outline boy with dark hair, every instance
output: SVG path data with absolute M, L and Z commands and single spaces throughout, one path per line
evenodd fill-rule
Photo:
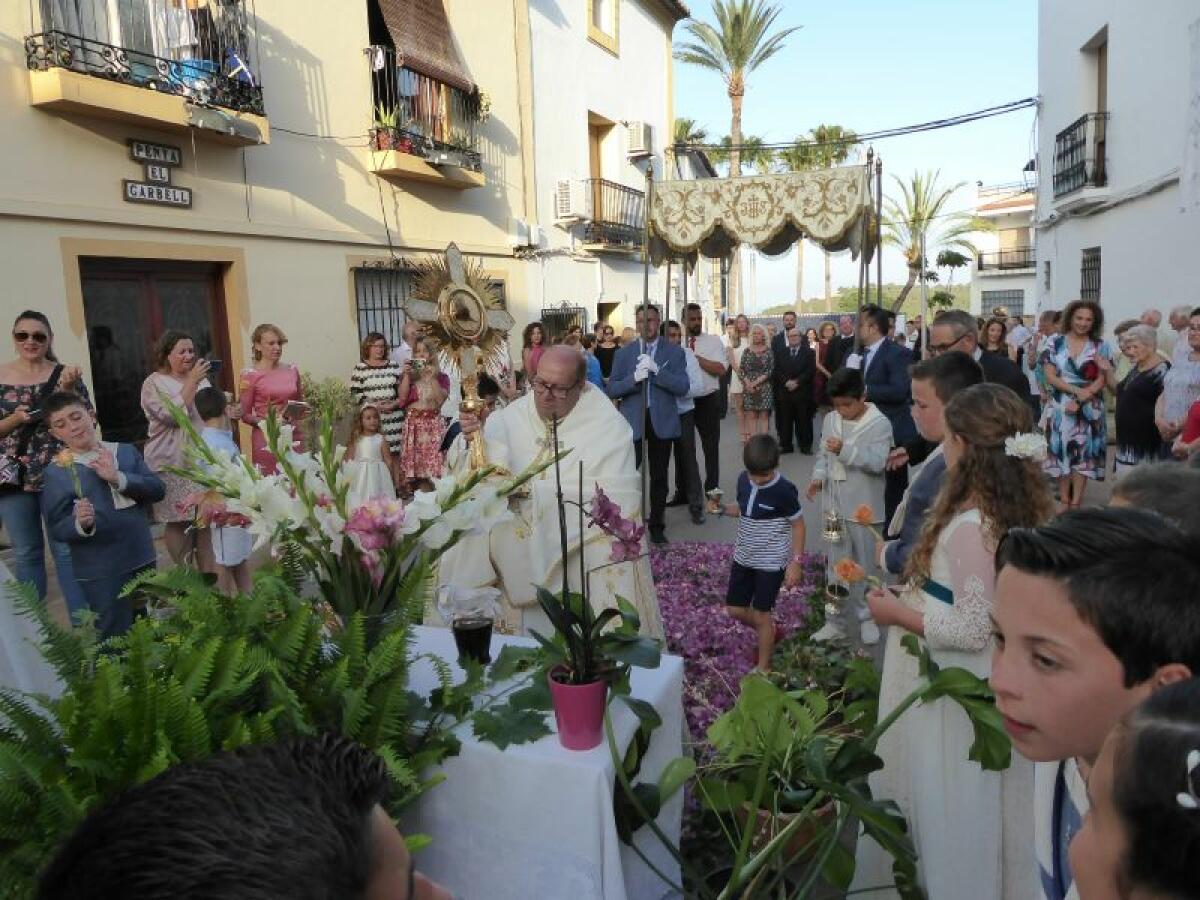
M 224 513 L 224 503 L 205 500 L 198 511 L 208 525 L 198 537 L 197 546 L 201 569 L 217 576 L 217 589 L 230 596 L 249 593 L 251 584 L 248 560 L 252 551 L 253 541 L 248 529 L 236 524 L 221 524 L 213 520 L 213 513 Z M 210 387 L 197 390 L 193 403 L 205 426 L 200 432 L 200 437 L 214 454 L 233 459 L 240 458 L 241 452 L 232 435 L 227 411 L 229 402 L 224 392 L 216 388 Z
M 775 627 L 771 615 L 781 587 L 799 585 L 806 532 L 797 487 L 778 472 L 780 447 L 771 435 L 760 434 L 751 437 L 744 448 L 743 459 L 746 470 L 738 478 L 736 503 L 723 505 L 717 499 L 710 500 L 710 512 L 739 517 L 734 556 L 726 601 L 726 609 L 732 617 L 754 629 L 757 637 L 756 671 L 768 673 L 776 639 Z
M 1188 534 L 1200 537 L 1200 471 L 1173 463 L 1137 466 L 1114 485 L 1110 506 L 1131 507 L 1153 511 L 1172 521 Z
M 38 900 L 114 900 L 186 900 L 224 897 L 245 900 L 312 900 L 390 897 L 399 900 L 449 900 L 448 892 L 416 873 L 404 840 L 383 807 L 390 778 L 380 757 L 340 736 L 327 734 L 272 745 L 249 746 L 172 767 L 150 780 L 129 789 L 87 817 L 58 852 L 40 879 Z
M 1064 900 L 1078 896 L 1066 851 L 1089 806 L 1080 767 L 1092 767 L 1110 729 L 1154 690 L 1200 671 L 1200 542 L 1155 513 L 1134 509 L 1105 508 L 1070 511 L 1042 527 L 1011 530 L 998 545 L 994 620 L 996 643 L 990 680 L 1006 728 L 1018 750 L 1038 765 L 1035 792 L 1035 843 L 1045 900 Z
M 140 452 L 132 445 L 99 441 L 92 413 L 75 393 L 59 392 L 51 395 L 42 405 L 50 432 L 66 447 L 45 471 L 40 505 L 51 537 L 69 544 L 74 575 L 83 592 L 89 609 L 96 613 L 101 638 L 114 637 L 127 632 L 133 617 L 132 600 L 118 596 L 126 583 L 137 574 L 156 565 L 156 554 L 151 537 L 148 508 L 165 497 L 164 482 L 147 467 Z
M 957 351 L 951 351 L 917 363 L 911 370 L 912 398 L 912 417 L 922 442 L 927 442 L 933 447 L 911 471 L 911 482 L 888 529 L 894 538 L 881 545 L 879 556 L 879 565 L 891 574 L 902 574 L 919 536 L 926 512 L 940 489 L 945 476 L 946 466 L 941 447 L 944 434 L 943 414 L 945 406 L 958 392 L 984 381 L 982 369 L 969 355 Z M 909 449 L 898 451 L 906 454 L 898 464 L 918 461 L 908 458 L 914 442 L 910 442 Z M 893 453 L 888 462 L 889 468 L 898 457 Z
M 871 526 L 880 525 L 884 520 L 885 464 L 893 443 L 891 423 L 872 403 L 866 402 L 863 378 L 856 369 L 839 369 L 828 380 L 827 389 L 833 408 L 824 418 L 822 426 L 822 444 L 806 496 L 811 501 L 819 491 L 827 491 L 824 509 L 835 511 L 843 521 L 846 538 L 846 555 L 870 573 L 874 568 L 874 539 Z M 817 642 L 845 637 L 845 623 L 857 627 L 862 645 L 873 646 L 881 637 L 865 603 L 866 581 L 851 585 L 841 622 L 831 618 L 813 637 Z M 860 519 L 858 513 L 864 506 L 870 510 L 870 521 Z

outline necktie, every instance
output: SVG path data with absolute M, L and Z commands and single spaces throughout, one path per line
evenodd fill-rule
M 696 344 L 696 340 L 695 336 L 689 336 L 689 347 L 694 353 Z
M 797 354 L 798 350 L 799 349 L 795 347 L 791 348 L 791 354 L 792 358 L 795 358 Z

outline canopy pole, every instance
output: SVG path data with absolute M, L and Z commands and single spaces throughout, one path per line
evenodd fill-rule
M 649 295 L 650 279 L 650 240 L 651 214 L 653 202 L 653 161 L 648 159 L 646 174 L 646 196 L 643 250 L 643 298 L 642 307 L 643 323 L 647 320 L 650 301 Z M 640 443 L 641 464 L 640 468 L 641 510 L 642 522 L 648 522 L 648 471 L 649 467 L 647 430 L 649 426 L 649 378 L 642 381 L 643 433 Z M 644 348 L 644 335 L 639 333 L 637 338 Z
M 926 253 L 926 228 L 922 227 L 920 235 L 921 283 L 921 315 L 922 353 L 927 346 L 926 325 L 928 310 L 926 271 L 925 257 Z
M 883 283 L 882 268 L 882 205 L 883 201 L 882 184 L 882 161 L 881 156 L 877 156 L 875 165 L 876 199 L 875 207 L 876 217 L 876 244 L 875 248 L 877 281 L 876 300 L 878 305 L 883 306 L 882 287 Z
M 859 261 L 859 278 L 857 302 L 857 312 L 855 326 L 855 334 L 854 353 L 861 353 L 861 340 L 860 327 L 862 312 L 864 304 L 864 287 L 869 291 L 869 265 L 866 252 L 869 241 L 869 215 L 863 215 L 861 225 L 861 235 Z M 873 149 L 869 148 L 867 156 L 866 171 L 868 177 L 866 189 L 870 190 L 870 176 L 874 155 Z

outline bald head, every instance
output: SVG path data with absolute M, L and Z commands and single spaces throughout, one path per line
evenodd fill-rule
M 1152 308 L 1143 312 L 1140 318 L 1140 323 L 1156 329 L 1160 326 L 1162 319 L 1162 314 L 1160 310 Z
M 586 382 L 586 359 L 576 346 L 558 345 L 547 349 L 538 363 L 537 372 L 532 381 L 535 405 L 540 417 L 547 420 L 556 417 L 563 419 L 572 411 L 578 400 Z

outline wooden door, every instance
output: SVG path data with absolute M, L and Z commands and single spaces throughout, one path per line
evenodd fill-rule
M 229 354 L 228 331 L 218 265 L 210 264 L 91 258 L 81 262 L 81 279 L 92 376 L 92 390 L 102 435 L 107 440 L 137 443 L 145 440 L 147 425 L 141 409 L 140 392 L 145 377 L 155 369 L 155 344 L 165 331 L 173 329 L 187 333 L 193 340 L 198 356 L 222 360 L 221 369 L 213 380 L 216 387 L 232 391 L 235 376 Z

